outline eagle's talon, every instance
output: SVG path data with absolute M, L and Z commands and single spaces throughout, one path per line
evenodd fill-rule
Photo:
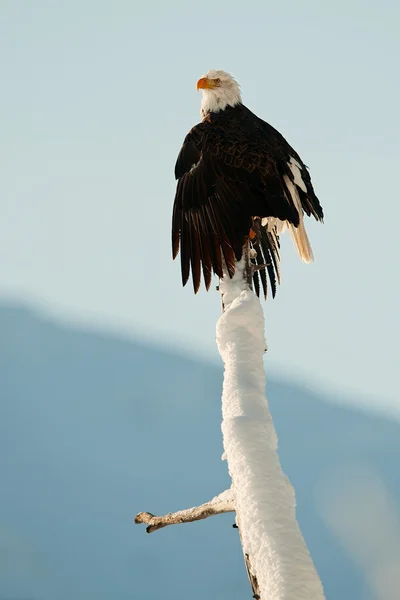
M 251 267 L 253 272 L 255 272 L 263 270 L 269 266 L 269 264 L 258 264 L 256 265 L 252 265 Z

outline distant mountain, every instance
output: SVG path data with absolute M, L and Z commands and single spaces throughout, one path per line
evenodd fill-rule
M 132 524 L 133 515 L 144 509 L 159 514 L 204 502 L 230 485 L 225 463 L 221 461 L 220 405 L 222 368 L 162 349 L 107 334 L 69 328 L 23 307 L 4 304 L 0 306 L 0 458 L 1 478 L 0 501 L 0 600 L 5 600 L 170 599 L 213 600 L 250 598 L 237 531 L 232 528 L 233 514 L 216 517 L 195 524 L 171 527 L 147 537 L 143 528 Z M 338 507 L 351 487 L 342 484 L 340 478 L 351 465 L 366 465 L 388 491 L 395 505 L 400 507 L 400 425 L 385 418 L 337 405 L 289 382 L 269 380 L 267 392 L 279 439 L 281 461 L 296 490 L 300 524 L 330 600 L 374 600 L 378 597 L 367 586 L 370 575 L 361 558 L 354 557 L 334 518 L 325 518 L 331 499 Z M 342 502 L 341 522 L 348 515 Z M 358 519 L 350 515 L 351 524 Z

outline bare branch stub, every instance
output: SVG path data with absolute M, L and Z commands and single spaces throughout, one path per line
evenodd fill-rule
M 246 567 L 249 579 L 249 581 L 253 591 L 253 598 L 256 600 L 260 600 L 261 597 L 259 593 L 260 591 L 258 583 L 256 576 L 251 573 L 250 568 L 250 561 L 249 556 L 250 555 L 246 554 L 244 555 Z
M 229 512 L 234 512 L 233 495 L 228 491 L 222 494 L 211 501 L 199 506 L 171 513 L 161 516 L 157 516 L 147 512 L 142 512 L 137 514 L 134 520 L 135 524 L 147 524 L 146 532 L 151 533 L 170 525 L 187 523 L 208 518 L 208 517 Z

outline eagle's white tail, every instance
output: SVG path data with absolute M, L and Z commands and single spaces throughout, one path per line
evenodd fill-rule
M 295 184 L 291 181 L 287 175 L 284 175 L 284 179 L 288 190 L 291 196 L 293 202 L 298 212 L 300 221 L 298 227 L 291 224 L 288 224 L 289 231 L 292 241 L 298 252 L 300 257 L 305 263 L 309 263 L 313 262 L 314 258 L 311 246 L 304 226 L 303 217 L 303 211 L 299 195 Z M 294 172 L 296 165 L 290 165 Z M 296 182 L 296 175 L 295 180 Z
M 301 259 L 306 263 L 310 263 L 314 261 L 313 252 L 304 226 L 303 219 L 302 215 L 300 215 L 300 223 L 297 228 L 291 224 L 289 224 L 289 231 L 292 241 L 296 248 L 298 252 Z

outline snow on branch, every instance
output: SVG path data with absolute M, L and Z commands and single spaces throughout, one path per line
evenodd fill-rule
M 169 513 L 163 516 L 156 516 L 147 512 L 142 512 L 136 515 L 134 522 L 138 524 L 144 523 L 148 525 L 145 532 L 151 533 L 169 525 L 179 524 L 191 522 L 208 518 L 208 517 L 224 513 L 235 511 L 232 490 L 229 489 L 215 497 L 210 501 L 199 506 L 186 509 L 173 513 Z
M 264 333 L 264 318 L 259 299 L 249 288 L 246 267 L 247 260 L 245 256 L 237 266 L 236 273 L 231 280 L 228 275 L 219 283 L 225 310 L 217 323 L 217 344 L 225 366 L 222 402 L 223 421 L 222 426 L 224 447 L 233 484 L 234 500 L 243 549 L 250 579 L 255 595 L 263 600 L 321 600 L 325 598 L 322 586 L 296 519 L 294 489 L 281 468 L 277 452 L 277 438 L 265 393 L 266 381 L 263 360 L 266 344 Z

